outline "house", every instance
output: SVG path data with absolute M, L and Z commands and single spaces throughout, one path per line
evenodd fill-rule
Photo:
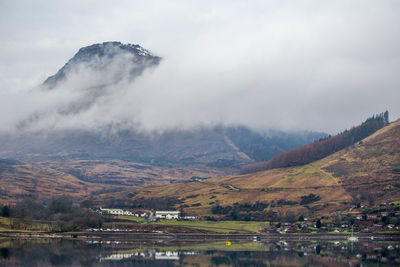
M 100 208 L 101 212 L 104 213 L 115 215 L 123 215 L 124 213 L 125 212 L 121 209 L 114 209 L 104 208 Z
M 133 216 L 133 213 L 130 211 L 123 211 L 123 215 Z
M 180 215 L 180 211 L 156 211 L 155 213 L 155 217 L 161 219 L 178 219 Z
M 121 209 L 114 209 L 104 208 L 100 208 L 101 212 L 104 212 L 108 214 L 115 215 L 127 215 L 131 216 L 133 215 L 132 212 L 128 211 L 125 211 Z
M 138 217 L 147 217 L 147 213 L 146 213 L 142 211 L 137 211 L 133 213 L 133 216 Z

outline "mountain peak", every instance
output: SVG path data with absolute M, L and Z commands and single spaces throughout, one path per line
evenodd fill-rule
M 152 54 L 152 53 L 139 45 L 135 44 L 125 44 L 115 41 L 99 43 L 80 48 L 78 52 L 54 75 L 47 78 L 43 84 L 51 88 L 55 87 L 57 83 L 65 79 L 67 73 L 79 64 L 87 64 L 94 68 L 99 69 L 107 67 L 116 57 L 124 55 L 129 62 L 134 64 L 135 67 L 131 74 L 132 78 L 139 76 L 143 71 L 147 67 L 158 65 L 161 60 L 161 58 Z
M 139 45 L 135 44 L 122 44 L 121 42 L 111 41 L 110 42 L 106 42 L 95 44 L 85 47 L 79 49 L 78 53 L 74 56 L 72 60 L 80 60 L 89 59 L 96 55 L 100 57 L 107 56 L 114 56 L 119 50 L 133 54 L 137 56 L 146 57 L 154 57 L 154 55 L 150 52 Z

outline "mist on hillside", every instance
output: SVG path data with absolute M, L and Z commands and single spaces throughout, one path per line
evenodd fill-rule
M 129 79 L 129 70 L 137 68 L 124 53 L 99 68 L 99 62 L 85 62 L 68 71 L 66 77 L 51 90 L 42 85 L 25 91 L 3 94 L 0 100 L 0 128 L 1 132 L 62 130 L 78 129 L 98 131 L 111 128 L 116 131 L 130 129 L 161 132 L 165 130 L 176 128 L 186 130 L 200 126 L 231 125 L 244 125 L 254 129 L 312 130 L 322 128 L 317 124 L 318 112 L 324 104 L 326 109 L 333 109 L 340 103 L 321 101 L 319 94 L 304 97 L 305 91 L 294 89 L 289 85 L 292 81 L 284 79 L 269 89 L 269 84 L 278 82 L 262 73 L 261 69 L 254 68 L 254 72 L 246 79 L 223 70 L 205 69 L 193 63 L 182 68 L 176 60 L 165 58 L 159 66 L 146 69 L 144 73 L 135 79 Z
M 400 39 L 397 30 L 399 5 L 393 1 L 366 4 L 362 1 L 330 3 L 321 4 L 317 1 L 301 1 L 292 5 L 263 0 L 253 4 L 226 1 L 197 3 L 190 2 L 159 2 L 155 5 L 134 1 L 125 2 L 120 5 L 99 0 L 96 5 L 86 4 L 60 6 L 50 3 L 36 12 L 16 2 L 4 4 L 3 19 L 18 29 L 1 28 L 4 44 L 0 52 L 2 60 L 0 82 L 0 132 L 38 131 L 56 129 L 88 129 L 97 131 L 110 126 L 116 129 L 138 129 L 144 131 L 162 131 L 173 128 L 188 129 L 200 125 L 244 125 L 255 129 L 306 130 L 321 131 L 333 134 L 359 124 L 370 115 L 389 110 L 393 119 L 400 117 L 398 101 L 400 95 L 399 55 L 398 50 Z M 39 86 L 50 75 L 54 74 L 80 47 L 111 40 L 139 44 L 163 59 L 159 66 L 147 70 L 134 80 L 124 79 L 125 70 L 134 67 L 121 57 L 102 69 L 87 65 L 80 66 L 69 74 L 66 80 L 55 90 L 43 90 L 32 85 Z M 30 19 L 37 14 L 29 32 L 19 18 Z M 119 16 L 114 20 L 103 20 L 109 10 L 115 10 Z M 49 23 L 47 16 L 39 16 L 42 12 L 54 15 L 55 22 Z M 64 16 L 70 13 L 75 15 L 74 23 Z

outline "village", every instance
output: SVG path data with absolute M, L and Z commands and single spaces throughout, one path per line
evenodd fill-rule
M 339 233 L 348 234 L 353 231 L 357 233 L 382 233 L 399 232 L 400 222 L 400 203 L 381 203 L 380 205 L 369 208 L 363 205 L 354 205 L 345 210 L 333 212 L 328 216 L 323 216 L 315 218 L 310 218 L 302 216 L 288 220 L 264 222 L 264 226 L 258 229 L 258 232 L 263 233 L 287 234 L 294 233 L 302 233 L 306 234 L 317 233 Z M 181 216 L 181 212 L 172 210 L 168 211 L 135 210 L 137 211 L 112 208 L 100 208 L 95 211 L 103 215 L 110 215 L 114 218 L 118 218 L 122 219 L 127 217 L 140 218 L 141 223 L 155 222 L 162 223 L 163 220 L 169 220 L 168 225 L 170 226 L 179 221 L 189 221 L 186 225 L 189 229 L 191 220 L 194 225 L 200 222 L 205 224 L 209 224 L 216 220 L 210 220 L 210 217 L 201 218 L 200 216 L 190 215 Z M 106 231 L 132 231 L 132 229 L 123 229 L 112 227 Z M 89 231 L 100 231 L 100 229 L 90 228 Z M 164 232 L 159 230 L 157 232 Z
M 101 208 L 98 210 L 102 213 L 100 214 L 121 215 L 132 216 L 137 217 L 141 217 L 151 219 L 168 219 L 168 220 L 172 219 L 176 219 L 191 220 L 199 218 L 198 216 L 180 216 L 181 211 L 153 211 L 155 212 L 149 211 L 140 211 L 142 210 L 135 211 L 131 211 L 120 209 Z

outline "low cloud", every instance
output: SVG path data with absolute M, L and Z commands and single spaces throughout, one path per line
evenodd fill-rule
M 396 27 L 399 23 L 399 5 L 394 1 L 375 3 L 339 1 L 333 5 L 312 1 L 302 1 L 293 5 L 264 1 L 247 4 L 235 0 L 215 4 L 206 1 L 200 5 L 190 1 L 165 3 L 159 2 L 144 16 L 139 15 L 150 7 L 143 3 L 133 6 L 127 2 L 112 8 L 120 19 L 113 21 L 99 20 L 110 6 L 101 0 L 98 7 L 76 15 L 83 29 L 57 21 L 59 28 L 67 27 L 77 41 L 68 40 L 65 45 L 72 54 L 78 47 L 111 39 L 139 43 L 164 59 L 158 67 L 149 69 L 133 81 L 121 77 L 127 67 L 123 60 L 112 62 L 107 69 L 95 70 L 87 66 L 81 66 L 56 90 L 27 89 L 17 90 L 3 90 L 0 94 L 0 131 L 62 129 L 83 129 L 98 130 L 111 125 L 117 128 L 133 128 L 148 131 L 175 128 L 190 128 L 198 125 L 239 124 L 258 129 L 313 130 L 334 133 L 359 123 L 368 116 L 388 109 L 393 120 L 400 117 L 398 101 L 400 97 L 400 55 L 398 51 L 400 37 Z M 44 46 L 41 56 L 47 51 L 56 55 L 54 41 L 42 39 Z M 53 30 L 46 24 L 37 22 L 41 30 L 37 33 L 57 38 L 57 34 L 48 34 Z M 13 84 L 13 74 L 4 67 L 3 86 Z M 12 62 L 10 55 L 16 54 L 10 40 L 4 45 L 8 50 L 7 61 Z M 53 62 L 46 61 L 43 65 L 48 73 Z M 39 62 L 28 56 L 28 62 Z M 130 15 L 130 10 L 136 10 L 135 16 Z M 89 89 L 101 88 L 101 92 Z M 63 46 L 56 42 L 60 50 Z

